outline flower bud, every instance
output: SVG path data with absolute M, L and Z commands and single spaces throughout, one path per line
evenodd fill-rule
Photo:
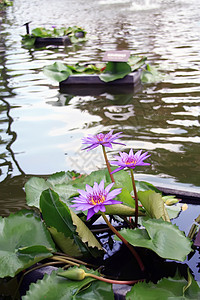
M 80 281 L 84 279 L 86 274 L 84 270 L 79 268 L 73 268 L 75 269 L 71 269 L 64 271 L 58 271 L 57 274 L 59 276 L 67 278 L 67 279 Z
M 188 209 L 188 205 L 186 203 L 182 205 L 182 211 L 184 211 Z
M 179 199 L 176 198 L 176 196 L 163 196 L 162 198 L 166 205 L 170 206 L 171 205 L 175 204 L 179 202 Z

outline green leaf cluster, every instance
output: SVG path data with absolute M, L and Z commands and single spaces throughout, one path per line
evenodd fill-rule
M 124 78 L 125 76 L 138 69 L 142 67 L 145 63 L 146 57 L 131 56 L 128 62 L 110 62 L 103 64 L 91 64 L 83 66 L 77 63 L 73 66 L 64 64 L 60 62 L 55 62 L 54 64 L 44 67 L 43 71 L 46 76 L 56 81 L 60 82 L 67 79 L 70 75 L 85 74 L 95 74 L 99 75 L 100 80 L 104 82 L 111 82 L 115 80 Z
M 56 81 L 60 82 L 66 79 L 71 75 L 83 74 L 96 74 L 100 73 L 101 69 L 98 66 L 90 64 L 90 65 L 83 66 L 79 64 L 71 65 L 67 65 L 60 62 L 55 62 L 54 64 L 47 66 L 46 65 L 43 69 L 44 74 L 48 77 Z
M 86 184 L 93 186 L 95 181 L 96 182 L 100 183 L 101 180 L 104 180 L 105 186 L 111 183 L 110 177 L 109 173 L 107 169 L 103 169 L 91 172 L 89 175 L 75 178 L 72 179 L 70 172 L 62 172 L 56 173 L 52 175 L 46 180 L 42 178 L 37 177 L 33 177 L 27 181 L 25 185 L 26 199 L 28 206 L 40 208 L 40 198 L 43 191 L 49 188 L 58 194 L 60 199 L 68 206 L 71 204 L 71 200 L 73 197 L 78 195 L 77 189 L 85 189 Z M 108 206 L 106 208 L 106 213 L 112 215 L 114 214 L 119 215 L 133 216 L 135 213 L 135 206 L 134 201 L 132 195 L 132 185 L 131 178 L 127 172 L 122 170 L 122 171 L 115 174 L 115 184 L 113 188 L 122 188 L 122 192 L 115 199 L 124 203 Z M 146 183 L 146 189 L 148 187 L 148 183 Z M 152 188 L 150 184 L 148 188 Z M 76 214 L 80 212 L 74 211 Z
M 7 0 L 1 0 L 0 3 L 0 10 L 4 8 L 5 7 L 9 6 L 13 6 L 13 1 Z
M 32 207 L 35 207 L 41 210 L 43 218 L 56 243 L 63 252 L 69 255 L 78 257 L 83 255 L 86 256 L 90 255 L 95 256 L 101 255 L 97 250 L 102 250 L 102 247 L 92 233 L 84 223 L 69 207 L 70 203 L 69 198 L 78 194 L 77 187 L 73 184 L 79 179 L 73 180 L 73 175 L 69 172 L 59 172 L 51 176 L 46 180 L 37 177 L 33 177 L 25 184 L 25 188 L 27 200 L 27 204 Z
M 185 261 L 186 257 L 192 250 L 191 245 L 192 247 L 192 242 L 187 238 L 183 232 L 179 230 L 177 226 L 165 221 L 161 219 L 153 219 L 149 218 L 147 219 L 143 219 L 142 222 L 144 229 L 140 229 L 138 228 L 133 230 L 131 229 L 121 229 L 120 233 L 131 245 L 139 247 L 143 247 L 151 250 L 158 254 L 162 258 L 180 261 Z
M 167 300 L 174 300 L 178 299 L 182 300 L 195 299 L 193 300 L 200 299 L 200 289 L 197 283 L 188 271 L 188 281 L 184 278 L 177 274 L 172 278 L 170 277 L 161 279 L 157 284 L 142 282 L 138 283 L 132 287 L 131 291 L 126 294 L 126 300 L 160 300 L 158 299 Z
M 153 83 L 161 81 L 163 79 L 163 75 L 159 72 L 157 67 L 152 66 L 148 64 L 146 65 L 146 69 L 143 70 L 141 76 L 141 82 L 144 83 Z
M 25 185 L 26 198 L 28 206 L 32 207 L 37 211 L 25 210 L 5 218 L 0 218 L 0 244 L 4 246 L 0 250 L 0 279 L 8 276 L 13 277 L 21 271 L 45 259 L 52 257 L 58 249 L 69 256 L 76 257 L 97 257 L 103 253 L 101 245 L 83 221 L 85 217 L 86 212 L 75 211 L 70 207 L 72 198 L 78 195 L 77 189 L 85 189 L 86 184 L 93 186 L 95 182 L 99 183 L 103 179 L 106 186 L 111 183 L 110 175 L 107 169 L 101 169 L 90 174 L 81 176 L 73 171 L 55 173 L 46 179 L 37 177 L 30 178 Z M 123 228 L 120 233 L 130 244 L 136 247 L 143 247 L 153 251 L 162 258 L 180 261 L 184 261 L 191 250 L 192 242 L 174 225 L 170 221 L 170 215 L 175 215 L 177 211 L 168 213 L 168 207 L 163 201 L 176 202 L 173 196 L 163 198 L 161 192 L 155 187 L 149 183 L 136 181 L 136 185 L 140 205 L 139 216 L 145 216 L 141 220 L 142 227 L 134 229 Z M 21 299 L 42 299 L 44 295 L 50 299 L 81 299 L 85 297 L 89 299 L 113 299 L 113 292 L 110 284 L 97 281 L 93 278 L 86 278 L 78 282 L 58 277 L 54 271 L 50 276 L 45 275 L 44 279 L 31 286 L 27 294 Z M 124 203 L 106 206 L 106 214 L 128 217 L 135 215 L 135 207 L 133 196 L 132 180 L 128 172 L 122 170 L 115 174 L 115 184 L 112 188 L 122 188 L 122 192 L 115 198 Z M 149 289 L 154 298 L 155 289 L 160 298 L 170 290 L 172 282 L 176 282 L 179 291 L 175 294 L 186 298 L 188 293 L 198 295 L 199 291 L 190 277 L 189 283 L 186 285 L 184 280 L 176 277 L 172 279 L 164 279 L 156 285 L 144 283 L 138 284 L 127 294 L 127 299 L 140 299 L 138 295 Z M 180 294 L 181 286 L 184 293 Z M 40 212 L 42 219 L 37 212 Z M 175 292 L 172 290 L 171 296 Z
M 66 299 L 73 300 L 86 300 L 84 299 L 92 300 L 96 299 L 103 300 L 114 300 L 114 295 L 111 284 L 96 280 L 96 279 L 89 277 L 86 278 L 81 281 L 68 280 L 56 275 L 63 269 L 58 269 L 58 271 L 53 271 L 50 276 L 46 275 L 44 276 L 43 280 L 39 280 L 35 283 L 32 283 L 29 290 L 26 295 L 22 297 L 22 300 L 48 299 L 49 300 L 62 300 Z M 97 275 L 100 274 L 96 271 L 90 270 L 90 273 Z M 82 265 L 81 268 L 88 272 L 88 270 Z
M 40 217 L 33 212 L 28 210 L 24 210 L 11 215 L 6 218 L 0 218 L 0 266 L 1 264 L 0 273 L 0 279 L 8 276 L 12 277 L 19 273 L 20 271 L 25 269 L 44 259 L 52 256 L 52 252 L 56 251 L 55 245 L 51 237 L 49 232 L 46 227 L 41 221 Z
M 72 44 L 73 43 L 82 42 L 86 41 L 86 32 L 83 28 L 76 26 L 71 26 L 67 28 L 65 27 L 58 28 L 56 27 L 49 29 L 42 27 L 34 28 L 31 32 L 31 34 L 22 35 L 22 42 L 25 46 L 29 46 L 29 47 L 34 45 L 36 37 L 37 38 L 56 38 L 61 37 L 68 36 Z M 78 33 L 82 32 L 82 37 L 80 37 L 79 38 Z
M 42 192 L 40 199 L 40 207 L 43 218 L 54 240 L 61 250 L 68 255 L 76 257 L 87 256 L 89 255 L 98 256 L 100 255 L 99 251 L 95 251 L 95 247 L 99 250 L 103 250 L 101 246 L 93 234 L 78 216 L 72 212 L 64 202 L 60 201 L 58 194 L 49 189 Z

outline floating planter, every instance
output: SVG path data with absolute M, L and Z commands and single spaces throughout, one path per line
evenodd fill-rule
M 22 35 L 22 42 L 24 46 L 31 47 L 31 46 L 40 47 L 51 45 L 64 45 L 64 46 L 72 44 L 86 41 L 86 32 L 81 28 L 76 26 L 65 28 L 66 27 L 56 28 L 56 26 L 52 26 L 52 29 L 47 29 L 42 27 L 33 29 L 30 35 L 29 24 L 30 23 L 27 23 L 23 25 L 27 26 L 26 27 L 26 35 Z
M 120 55 L 125 54 L 130 51 L 112 51 L 114 61 L 107 55 L 111 52 L 106 52 L 106 56 L 109 61 L 95 64 L 88 64 L 82 65 L 78 63 L 75 65 L 68 65 L 60 62 L 56 62 L 52 65 L 46 66 L 43 70 L 45 75 L 46 75 L 52 79 L 59 82 L 59 87 L 61 92 L 73 93 L 77 91 L 81 94 L 88 93 L 93 94 L 97 94 L 105 92 L 109 90 L 115 93 L 129 93 L 133 91 L 133 87 L 138 84 L 145 75 L 146 74 L 153 76 L 151 72 L 150 66 L 148 66 L 149 70 L 142 68 L 145 65 L 146 57 L 134 56 L 132 55 L 128 56 L 127 61 L 122 60 Z M 122 61 L 117 60 L 117 53 Z
M 105 93 L 105 92 L 113 94 L 128 94 L 133 92 L 134 87 L 140 83 L 140 81 L 142 70 L 140 69 L 133 72 L 121 79 L 117 79 L 113 81 L 107 82 L 102 81 L 98 75 L 91 74 L 89 75 L 72 75 L 67 79 L 60 82 L 59 85 L 60 92 L 65 93 L 71 94 L 86 95 L 90 94 L 91 95 L 99 95 Z
M 4 11 L 4 8 L 8 6 L 12 6 L 13 5 L 13 1 L 7 0 L 0 0 L 0 13 L 3 9 Z
M 98 147 L 102 148 L 107 168 L 94 171 L 88 175 L 82 175 L 72 171 L 55 173 L 46 179 L 37 177 L 30 178 L 25 185 L 26 199 L 29 209 L 23 210 L 4 218 L 0 218 L 0 242 L 1 246 L 0 257 L 0 278 L 4 278 L 1 295 L 7 297 L 26 300 L 31 299 L 95 299 L 123 299 L 130 300 L 144 299 L 200 299 L 200 289 L 189 268 L 189 262 L 194 250 L 198 250 L 199 242 L 196 236 L 200 226 L 200 216 L 194 216 L 196 228 L 187 235 L 174 224 L 174 219 L 179 215 L 185 214 L 187 210 L 174 195 L 165 195 L 153 185 L 143 181 L 135 181 L 134 176 L 135 168 L 146 166 L 150 167 L 150 154 L 141 150 L 134 153 L 132 149 L 128 153 L 122 152 L 115 156 L 113 161 L 108 161 L 106 147 L 112 148 L 115 144 L 124 145 L 116 140 L 122 137 L 121 132 L 114 134 L 112 130 L 105 134 L 90 135 L 82 139 L 83 149 L 88 151 Z M 186 215 L 184 222 L 185 228 L 194 224 Z M 13 295 L 10 287 L 13 283 L 15 288 Z

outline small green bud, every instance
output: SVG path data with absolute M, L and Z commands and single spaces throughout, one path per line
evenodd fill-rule
M 57 275 L 63 277 L 67 278 L 67 279 L 80 281 L 84 279 L 86 275 L 85 271 L 83 269 L 77 268 L 73 268 L 75 269 L 70 269 L 65 271 L 61 271 L 57 272 Z
M 171 205 L 175 204 L 179 202 L 179 199 L 176 198 L 176 196 L 163 196 L 162 198 L 166 205 L 170 206 Z

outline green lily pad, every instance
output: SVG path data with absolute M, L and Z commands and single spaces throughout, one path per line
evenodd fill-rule
M 32 283 L 29 290 L 26 295 L 22 297 L 22 300 L 49 299 L 47 300 L 79 300 L 77 299 L 84 300 L 86 299 L 91 300 L 97 299 L 100 300 L 114 300 L 114 295 L 112 289 L 112 285 L 95 279 L 90 277 L 85 278 L 81 281 L 77 281 L 69 280 L 59 276 L 57 276 L 57 272 L 62 271 L 62 269 L 58 269 L 58 271 L 53 271 L 50 276 L 46 274 L 42 280 L 38 280 L 36 283 Z M 89 274 L 90 273 L 97 275 L 99 275 L 97 271 L 90 270 Z M 88 270 L 82 265 L 81 268 L 88 272 Z
M 200 299 L 200 289 L 198 285 L 192 277 L 191 274 L 188 274 L 188 281 L 184 278 L 176 274 L 176 276 L 172 278 L 164 278 L 156 284 L 151 282 L 147 283 L 143 282 L 138 283 L 132 287 L 131 291 L 126 294 L 126 300 L 161 300 L 159 299 L 166 300 L 174 300 L 178 299 L 182 300 L 195 299 L 193 300 Z
M 135 70 L 139 69 L 140 68 L 144 65 L 146 60 L 147 60 L 147 57 L 143 56 L 145 57 L 135 56 L 131 55 L 128 61 L 129 65 L 131 66 L 132 72 Z
M 141 76 L 141 81 L 144 83 L 153 83 L 161 81 L 163 79 L 163 75 L 159 72 L 157 68 L 153 66 L 150 66 L 148 63 L 146 66 L 146 70 L 143 70 Z
M 72 76 L 72 71 L 67 66 L 62 63 L 58 62 L 56 62 L 52 65 L 50 65 L 43 68 L 43 71 L 46 76 L 49 77 L 54 80 L 60 82 L 67 79 L 71 74 Z
M 25 185 L 26 199 L 27 205 L 32 207 L 36 207 L 39 208 L 39 205 L 40 197 L 43 191 L 49 188 L 51 188 L 58 193 L 60 197 L 64 200 L 66 200 L 72 196 L 76 195 L 77 193 L 77 188 L 72 186 L 71 182 L 73 182 L 71 176 L 69 172 L 58 172 L 53 174 L 46 180 L 42 178 L 38 177 L 33 177 L 28 180 Z
M 9 276 L 13 277 L 17 274 L 22 270 L 29 267 L 38 262 L 48 257 L 52 257 L 52 252 L 55 252 L 56 250 L 54 243 L 48 231 L 45 226 L 41 221 L 40 217 L 36 216 L 32 211 L 25 210 L 17 213 L 13 214 L 6 218 L 0 218 L 0 267 L 0 278 Z
M 181 211 L 181 205 L 182 204 L 178 203 L 175 205 L 166 205 L 166 209 L 168 213 L 170 220 L 176 218 L 179 214 Z M 182 213 L 184 213 L 183 211 Z
M 99 75 L 99 77 L 102 81 L 107 82 L 113 81 L 115 80 L 124 78 L 127 75 L 131 73 L 131 68 L 129 64 L 125 62 L 108 62 L 106 67 L 103 73 Z
M 147 248 L 157 253 L 161 257 L 168 259 L 181 261 L 185 260 L 187 255 L 192 251 L 191 245 L 192 245 L 191 241 L 187 238 L 183 232 L 179 230 L 177 226 L 170 223 L 171 222 L 166 222 L 161 219 L 157 220 L 158 219 L 149 219 L 141 221 L 145 229 L 121 229 L 120 233 L 128 242 L 134 246 L 142 247 Z
M 144 181 L 139 181 L 135 180 L 135 183 L 137 191 L 147 191 L 152 190 L 158 193 L 162 193 L 152 184 Z
M 40 198 L 42 192 L 52 186 L 46 181 L 42 178 L 36 177 L 32 177 L 26 182 L 25 187 L 26 197 L 26 201 L 28 206 L 35 207 L 39 208 L 39 204 Z

